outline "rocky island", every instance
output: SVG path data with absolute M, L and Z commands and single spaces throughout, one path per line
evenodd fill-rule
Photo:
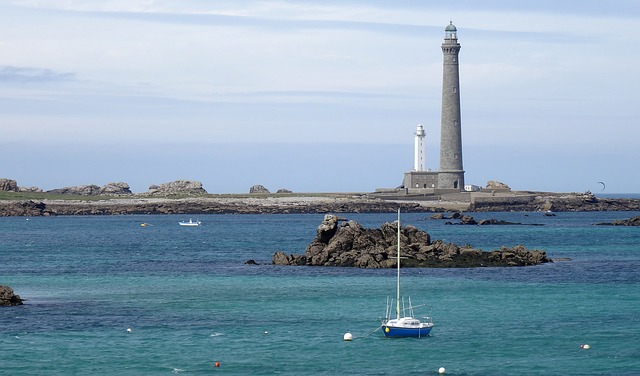
M 276 252 L 272 258 L 272 263 L 276 265 L 338 266 L 345 267 L 376 268 L 389 268 L 396 267 L 398 222 L 384 223 L 380 229 L 368 229 L 353 221 L 347 221 L 335 215 L 327 214 L 317 230 L 317 236 L 307 248 L 304 255 L 292 254 L 288 255 L 283 252 Z M 503 246 L 499 250 L 483 251 L 467 245 L 461 247 L 451 243 L 445 243 L 440 240 L 432 241 L 428 233 L 419 230 L 413 226 L 409 225 L 401 227 L 400 245 L 403 267 L 441 267 L 445 268 L 460 267 L 526 266 L 552 262 L 543 250 L 529 250 L 521 245 L 509 248 Z
M 12 288 L 8 286 L 0 286 L 0 306 L 11 306 L 22 305 L 23 301 L 20 296 L 15 294 Z
M 572 211 L 640 211 L 640 199 L 617 199 L 599 198 L 589 192 L 581 193 L 558 193 L 500 190 L 494 188 L 472 192 L 462 192 L 430 196 L 405 194 L 401 189 L 363 193 L 298 193 L 282 188 L 273 193 L 260 184 L 250 187 L 247 194 L 209 194 L 198 181 L 182 180 L 150 186 L 148 191 L 143 193 L 132 193 L 127 183 L 121 182 L 109 183 L 103 186 L 87 185 L 60 188 L 44 192 L 36 187 L 20 187 L 14 179 L 0 179 L 0 216 L 110 215 L 137 214 L 261 214 L 292 213 L 370 213 L 395 212 L 399 206 L 403 212 L 477 212 L 512 211 L 541 212 L 546 213 Z

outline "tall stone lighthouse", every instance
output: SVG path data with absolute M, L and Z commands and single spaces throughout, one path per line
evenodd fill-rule
M 457 39 L 457 29 L 451 22 L 445 29 L 445 37 L 442 45 L 443 59 L 443 75 L 442 98 L 441 127 L 440 164 L 437 187 L 441 189 L 453 189 L 462 190 L 464 186 L 464 174 L 462 158 L 462 147 L 459 70 L 458 55 L 461 47 Z
M 414 169 L 410 172 L 406 172 L 403 181 L 403 187 L 407 194 L 436 194 L 457 192 L 464 191 L 465 185 L 462 158 L 461 117 L 459 82 L 459 69 L 458 56 L 460 45 L 457 40 L 457 29 L 451 22 L 445 29 L 445 37 L 442 45 L 443 61 L 442 109 L 441 118 L 440 163 L 439 171 L 432 171 L 426 168 L 424 160 L 424 141 L 425 131 L 419 124 L 416 133 Z

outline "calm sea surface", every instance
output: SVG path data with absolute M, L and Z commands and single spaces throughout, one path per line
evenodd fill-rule
M 640 227 L 597 226 L 593 224 L 638 216 L 639 212 L 603 212 L 599 213 L 559 213 L 553 218 L 537 213 L 473 213 L 475 219 L 492 218 L 540 226 L 451 226 L 429 219 L 430 214 L 405 214 L 402 221 L 429 232 L 432 238 L 486 249 L 517 245 L 546 250 L 551 257 L 572 259 L 540 266 L 520 268 L 435 269 L 403 269 L 403 295 L 410 295 L 414 304 L 427 303 L 418 313 L 431 316 L 436 324 L 430 337 L 419 339 L 386 339 L 377 328 L 385 310 L 386 297 L 395 295 L 395 270 L 364 270 L 349 268 L 279 267 L 268 265 L 274 252 L 302 253 L 314 237 L 323 215 L 201 215 L 202 226 L 190 228 L 177 225 L 185 216 L 133 216 L 29 218 L 0 218 L 0 284 L 10 285 L 27 303 L 21 307 L 0 307 L 0 373 L 10 375 L 169 375 L 173 374 L 390 375 L 437 375 L 440 366 L 450 375 L 640 375 Z M 395 213 L 343 215 L 371 228 L 395 220 Z M 351 343 L 342 340 L 348 331 L 355 337 Z M 244 265 L 251 258 L 262 265 Z

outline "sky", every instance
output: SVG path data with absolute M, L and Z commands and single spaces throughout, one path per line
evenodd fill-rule
M 247 193 L 252 185 L 260 184 L 272 191 L 285 188 L 294 192 L 367 192 L 401 185 L 404 173 L 412 169 L 415 125 L 422 124 L 426 130 L 427 168 L 439 169 L 442 50 L 445 27 L 452 21 L 458 29 L 464 170 L 466 183 L 484 187 L 489 180 L 501 181 L 515 190 L 603 193 L 600 181 L 607 183 L 604 193 L 640 193 L 640 178 L 636 165 L 640 158 L 639 102 L 640 72 L 640 3 L 636 0 L 470 0 L 448 1 L 406 0 L 282 0 L 278 1 L 156 0 L 0 0 L 0 177 L 16 180 L 19 186 L 48 190 L 67 186 L 127 182 L 134 192 L 146 192 L 149 186 L 181 179 L 200 181 L 209 193 Z

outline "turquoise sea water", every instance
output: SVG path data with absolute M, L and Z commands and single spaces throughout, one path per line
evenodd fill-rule
M 447 368 L 447 375 L 640 375 L 640 228 L 593 226 L 597 223 L 637 216 L 639 212 L 605 212 L 597 213 L 559 213 L 553 218 L 537 213 L 473 213 L 475 219 L 492 218 L 540 226 L 451 226 L 429 219 L 430 214 L 403 214 L 403 222 L 430 232 L 432 238 L 487 249 L 520 244 L 546 250 L 551 257 L 572 260 L 525 268 L 435 269 L 403 269 L 403 295 L 410 295 L 414 304 L 427 303 L 421 314 L 430 315 L 436 324 L 430 337 L 419 339 L 386 339 L 377 328 L 385 310 L 386 297 L 395 295 L 395 270 L 366 270 L 347 268 L 279 267 L 268 265 L 274 252 L 303 253 L 322 220 L 323 215 L 202 215 L 203 226 L 192 228 L 177 226 L 184 216 L 110 216 L 104 217 L 0 218 L 0 284 L 9 285 L 27 301 L 24 306 L 0 308 L 0 372 L 9 375 L 153 375 L 172 374 L 389 375 L 437 375 L 439 366 Z M 371 228 L 395 220 L 395 213 L 343 215 Z M 351 343 L 342 340 L 348 331 L 355 337 Z M 244 265 L 251 258 L 262 265 Z

